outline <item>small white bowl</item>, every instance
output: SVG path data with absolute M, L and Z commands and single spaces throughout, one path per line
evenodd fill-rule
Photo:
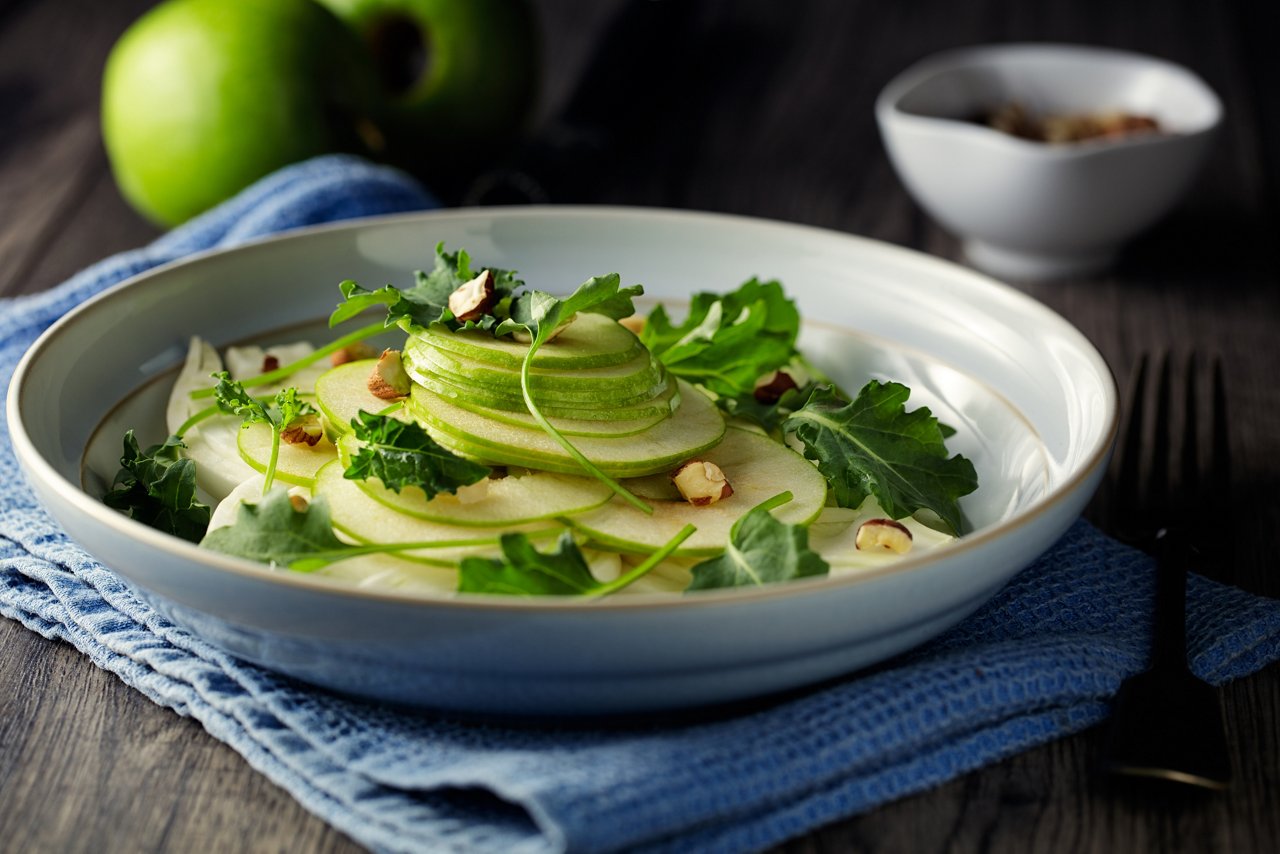
M 1025 280 L 1049 279 L 1096 271 L 1110 264 L 1123 242 L 1154 223 L 1174 205 L 1195 176 L 1224 113 L 1218 97 L 1196 74 L 1169 62 L 1129 52 L 1071 45 L 1014 44 L 960 49 L 926 58 L 895 77 L 882 91 L 876 104 L 877 120 L 892 163 L 911 194 L 941 224 L 961 237 L 970 262 L 999 276 Z M 972 119 L 1013 101 L 1040 115 L 1123 112 L 1155 117 L 1162 132 L 1060 144 L 1024 140 L 980 124 Z

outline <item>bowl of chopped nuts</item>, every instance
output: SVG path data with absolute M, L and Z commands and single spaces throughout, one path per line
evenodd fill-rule
M 961 237 L 968 261 L 989 272 L 1012 279 L 1041 280 L 1086 274 L 1109 266 L 1123 243 L 1164 216 L 1187 190 L 1204 159 L 1223 114 L 1221 102 L 1204 81 L 1185 68 L 1157 58 L 1116 50 L 1072 45 L 1012 44 L 953 50 L 924 59 L 898 75 L 882 90 L 876 105 L 878 124 L 892 163 L 912 196 L 943 226 Z

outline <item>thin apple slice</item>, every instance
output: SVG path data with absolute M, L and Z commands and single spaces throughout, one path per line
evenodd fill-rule
M 678 387 L 669 375 L 660 392 L 648 398 L 624 404 L 601 405 L 599 401 L 560 403 L 538 397 L 539 406 L 545 417 L 577 420 L 590 420 L 606 422 L 634 420 L 651 417 L 668 417 L 678 406 L 680 401 Z M 456 384 L 429 373 L 417 370 L 409 357 L 404 362 L 407 371 L 414 382 L 458 404 L 468 403 L 488 409 L 496 409 L 508 412 L 527 413 L 527 405 L 518 389 L 513 392 L 499 392 Z
M 810 527 L 810 547 L 821 555 L 831 567 L 832 572 L 853 572 L 881 567 L 924 552 L 941 547 L 956 541 L 954 536 L 934 529 L 911 517 L 896 520 L 912 534 L 912 546 L 909 552 L 900 554 L 885 550 L 859 550 L 856 546 L 857 531 L 864 521 L 889 517 L 872 496 L 867 498 L 857 509 L 827 507 Z
M 635 335 L 612 319 L 599 314 L 580 314 L 555 338 L 543 346 L 534 356 L 532 367 L 536 369 L 550 368 L 559 370 L 601 367 L 626 363 L 638 355 L 643 347 Z M 410 327 L 411 339 L 420 339 L 424 344 L 467 358 L 519 371 L 529 346 L 507 337 L 494 337 L 492 333 L 475 331 L 454 332 L 442 326 L 428 328 Z
M 377 360 L 370 359 L 350 362 L 330 369 L 317 379 L 315 385 L 315 402 L 324 418 L 327 434 L 332 439 L 351 430 L 350 423 L 360 410 L 371 413 L 383 412 L 394 404 L 372 394 L 368 389 L 367 382 Z
M 341 464 L 336 459 L 317 471 L 314 494 L 327 499 L 335 529 L 360 543 L 403 543 L 436 542 L 440 547 L 395 553 L 400 557 L 438 565 L 451 565 L 469 555 L 486 554 L 496 547 L 501 534 L 508 531 L 526 533 L 532 540 L 558 536 L 564 529 L 562 525 L 544 522 L 537 522 L 508 526 L 501 531 L 471 528 L 430 521 L 394 511 L 369 496 L 355 482 L 345 478 Z
M 280 441 L 275 477 L 282 482 L 309 487 L 314 485 L 316 473 L 321 467 L 336 458 L 336 448 L 327 438 L 322 437 L 314 446 L 303 444 L 293 445 Z M 257 472 L 265 474 L 268 467 L 273 439 L 271 429 L 266 424 L 259 422 L 241 426 L 238 433 L 237 445 L 241 459 Z
M 623 365 L 556 371 L 542 369 L 530 372 L 529 386 L 539 398 L 550 401 L 591 403 L 602 400 L 621 403 L 646 399 L 664 388 L 665 370 L 646 350 Z M 520 371 L 503 369 L 472 360 L 456 357 L 415 340 L 406 347 L 407 358 L 418 371 L 436 375 L 447 381 L 468 388 L 480 388 L 501 393 L 519 393 L 521 382 Z
M 654 511 L 651 516 L 616 498 L 600 508 L 567 521 L 599 546 L 632 552 L 656 551 L 687 524 L 694 524 L 698 530 L 676 551 L 676 556 L 714 555 L 723 551 L 734 523 L 752 508 L 784 491 L 790 491 L 794 499 L 772 511 L 777 518 L 791 524 L 807 524 L 819 514 L 826 500 L 826 481 L 816 467 L 801 455 L 766 436 L 753 431 L 730 427 L 719 445 L 696 456 L 721 467 L 734 491 L 732 496 L 707 506 L 694 506 L 683 500 L 648 500 Z
M 386 488 L 376 479 L 354 481 L 366 494 L 392 510 L 426 520 L 467 527 L 497 527 L 567 516 L 588 511 L 603 504 L 612 494 L 608 486 L 592 478 L 545 472 L 511 473 L 504 477 L 490 479 L 463 488 L 458 495 L 442 494 L 428 500 L 420 488 L 410 487 L 398 493 Z M 362 444 L 351 434 L 339 440 L 339 454 L 344 466 Z
M 462 408 L 421 386 L 414 386 L 410 398 L 409 411 L 443 446 L 490 464 L 512 465 L 571 474 L 582 473 L 578 463 L 553 439 L 544 432 L 491 420 Z M 725 432 L 724 419 L 711 401 L 691 386 L 680 381 L 682 404 L 672 417 L 643 432 L 619 438 L 593 437 L 576 437 L 574 443 L 578 450 L 608 475 L 616 477 L 642 476 L 663 471 L 717 444 Z

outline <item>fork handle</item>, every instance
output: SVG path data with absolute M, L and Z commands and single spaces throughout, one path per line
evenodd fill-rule
M 1161 529 L 1156 535 L 1155 547 L 1156 559 L 1156 594 L 1155 623 L 1153 634 L 1152 667 L 1189 669 L 1186 652 L 1186 597 L 1187 575 L 1192 561 L 1193 549 L 1184 538 L 1171 533 L 1169 529 Z

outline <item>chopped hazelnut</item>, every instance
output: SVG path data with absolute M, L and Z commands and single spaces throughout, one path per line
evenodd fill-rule
M 477 276 L 461 285 L 451 293 L 448 299 L 448 309 L 460 321 L 469 321 L 478 319 L 493 308 L 495 292 L 493 275 L 491 271 L 486 269 Z
M 261 371 L 263 374 L 278 369 L 280 366 L 279 358 L 274 355 L 268 354 L 264 356 Z
M 297 494 L 290 494 L 289 499 L 291 505 L 296 512 L 305 512 L 308 507 L 308 501 L 304 496 Z
M 369 377 L 367 384 L 368 390 L 375 396 L 384 400 L 393 400 L 407 396 L 411 387 L 411 381 L 403 367 L 400 352 L 396 350 L 384 350 Z
M 294 419 L 281 431 L 281 439 L 289 445 L 300 445 L 315 446 L 323 436 L 323 429 L 318 414 L 307 414 Z
M 759 378 L 754 385 L 753 394 L 756 401 L 763 404 L 775 404 L 786 391 L 798 388 L 796 381 L 789 373 L 781 370 L 775 370 Z
M 909 529 L 897 521 L 884 518 L 876 518 L 865 521 L 859 526 L 855 539 L 855 545 L 858 550 L 885 550 L 900 554 L 908 553 L 913 543 L 913 537 Z
M 646 318 L 638 314 L 634 314 L 630 316 L 619 320 L 619 324 L 638 336 L 643 332 L 646 324 Z
M 672 481 L 683 498 L 694 506 L 708 506 L 733 495 L 733 490 L 723 471 L 714 463 L 698 460 L 692 460 L 681 466 L 672 476 Z
M 330 357 L 331 365 L 335 367 L 354 361 L 372 358 L 378 355 L 377 351 L 369 345 L 362 342 L 358 342 L 334 352 Z

